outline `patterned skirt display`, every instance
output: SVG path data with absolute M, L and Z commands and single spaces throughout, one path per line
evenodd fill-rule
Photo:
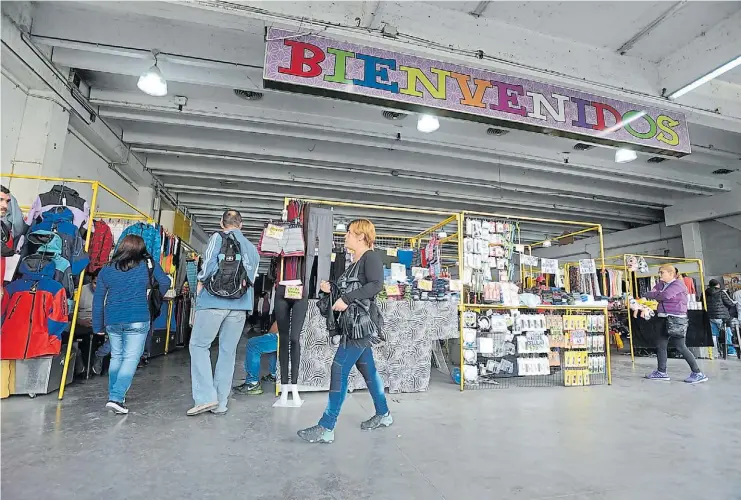
M 388 340 L 373 346 L 374 360 L 386 386 L 391 393 L 427 391 L 429 385 L 431 365 L 432 341 L 459 337 L 457 303 L 446 302 L 402 301 L 378 301 L 379 308 L 384 318 L 384 330 Z M 316 301 L 311 299 L 301 336 L 301 359 L 298 383 L 300 391 L 329 391 L 330 371 L 336 348 L 329 339 L 325 319 L 319 312 Z M 353 367 L 348 385 L 350 390 L 367 388 L 357 369 Z

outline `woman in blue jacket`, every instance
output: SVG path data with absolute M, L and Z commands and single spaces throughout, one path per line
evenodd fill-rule
M 149 266 L 151 262 L 155 283 L 163 294 L 169 289 L 171 282 L 158 263 L 149 258 L 144 241 L 140 236 L 130 234 L 124 237 L 118 246 L 110 262 L 99 273 L 93 300 L 93 332 L 100 334 L 107 333 L 111 346 L 111 358 L 109 370 L 109 400 L 106 407 L 118 414 L 127 414 L 128 410 L 125 404 L 125 398 L 143 351 L 152 320 L 148 307 Z

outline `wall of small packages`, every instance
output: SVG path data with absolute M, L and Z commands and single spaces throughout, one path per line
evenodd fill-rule
M 463 265 L 462 280 L 467 292 L 465 302 L 476 304 L 484 303 L 505 305 L 515 307 L 519 306 L 518 287 L 516 283 L 520 279 L 519 268 L 513 261 L 516 246 L 519 242 L 519 228 L 517 223 L 512 221 L 467 217 L 464 221 L 463 256 Z
M 606 350 L 606 311 L 599 310 L 588 313 L 556 310 L 540 313 L 522 309 L 502 310 L 481 308 L 463 311 L 463 366 L 462 375 L 465 389 L 476 389 L 517 386 L 534 387 L 600 385 L 608 382 L 609 361 Z

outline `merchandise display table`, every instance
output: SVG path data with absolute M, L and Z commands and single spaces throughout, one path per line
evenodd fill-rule
M 713 347 L 712 335 L 707 314 L 704 310 L 687 310 L 689 320 L 686 341 L 687 347 Z M 639 348 L 655 348 L 657 338 L 660 333 L 660 329 L 664 328 L 664 319 L 656 316 L 647 321 L 642 319 L 632 319 L 633 342 L 633 346 Z
M 375 362 L 386 386 L 391 393 L 427 391 L 429 385 L 431 366 L 432 342 L 445 339 L 459 338 L 458 303 L 448 301 L 440 302 L 404 301 L 379 301 L 378 305 L 384 320 L 384 331 L 388 340 L 373 347 Z M 326 321 L 317 308 L 317 300 L 309 300 L 309 306 L 301 336 L 301 358 L 298 384 L 301 391 L 329 391 L 330 372 L 336 347 L 331 344 L 326 327 Z M 366 388 L 365 382 L 357 369 L 353 367 L 349 381 L 349 390 Z

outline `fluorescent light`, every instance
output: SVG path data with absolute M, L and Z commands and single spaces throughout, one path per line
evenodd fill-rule
M 712 80 L 738 66 L 741 65 L 741 55 L 734 59 L 687 85 L 681 88 L 669 95 L 669 99 L 676 99 L 691 91 L 707 82 Z
M 438 118 L 432 115 L 426 114 L 420 115 L 418 120 L 417 129 L 421 132 L 426 133 L 430 133 L 435 131 L 440 127 L 439 123 Z
M 625 163 L 633 161 L 637 158 L 637 153 L 631 149 L 620 148 L 615 151 L 615 163 Z
M 142 74 L 138 80 L 137 87 L 143 92 L 151 96 L 160 97 L 167 95 L 167 83 L 160 70 L 157 65 L 156 57 L 155 60 L 155 64 Z

